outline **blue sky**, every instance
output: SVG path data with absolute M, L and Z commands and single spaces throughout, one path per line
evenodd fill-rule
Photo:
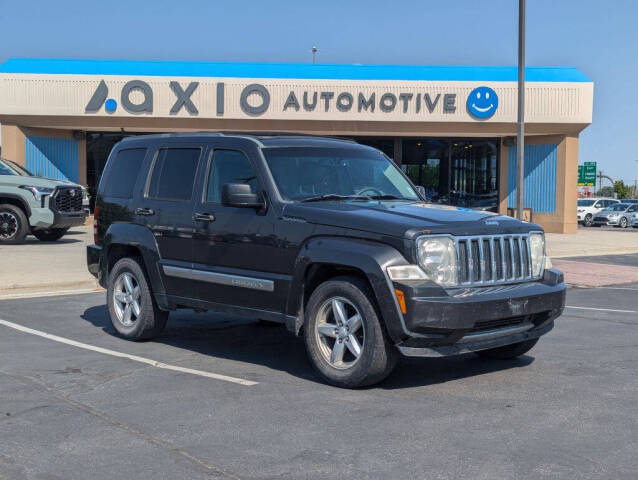
M 452 65 L 512 65 L 516 64 L 517 0 L 475 0 L 369 1 L 328 0 L 309 2 L 296 1 L 184 0 L 35 1 L 25 2 L 3 2 L 0 11 L 0 61 L 13 57 L 35 57 L 288 62 L 311 61 L 310 46 L 319 46 L 318 61 L 329 63 L 368 63 Z M 596 161 L 605 173 L 633 184 L 638 177 L 638 152 L 633 149 L 637 128 L 638 31 L 634 25 L 638 14 L 638 2 L 629 0 L 532 0 L 527 2 L 527 65 L 575 66 L 595 82 L 594 123 L 581 134 L 580 161 Z

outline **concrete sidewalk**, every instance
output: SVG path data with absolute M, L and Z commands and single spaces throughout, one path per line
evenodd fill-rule
M 634 253 L 638 253 L 638 229 L 633 228 L 608 230 L 597 228 L 580 228 L 576 234 L 562 234 L 550 233 L 546 234 L 547 248 L 548 255 L 552 258 L 557 258 L 581 256 L 593 256 Z
M 56 242 L 42 242 L 30 235 L 23 245 L 10 245 L 0 246 L 0 298 L 34 294 L 39 292 L 62 291 L 74 292 L 80 290 L 90 290 L 99 288 L 95 278 L 87 271 L 85 245 L 92 242 L 92 224 L 73 228 L 60 240 Z

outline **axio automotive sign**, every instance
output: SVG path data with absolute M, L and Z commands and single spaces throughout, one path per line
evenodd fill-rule
M 324 113 L 362 114 L 380 112 L 386 114 L 396 113 L 406 115 L 426 115 L 435 113 L 454 114 L 459 107 L 458 94 L 447 91 L 425 91 L 415 88 L 410 91 L 386 91 L 379 89 L 332 88 L 328 89 L 296 88 L 283 92 L 277 87 L 277 94 L 285 93 L 275 107 L 274 94 L 268 86 L 258 83 L 251 83 L 240 88 L 239 95 L 229 96 L 238 102 L 239 109 L 247 116 L 258 117 L 277 110 L 281 113 L 306 112 Z M 85 113 L 94 114 L 104 111 L 110 114 L 116 113 L 120 108 L 131 114 L 153 114 L 155 109 L 155 94 L 152 85 L 140 79 L 131 80 L 124 84 L 118 92 L 112 92 L 103 78 L 86 104 Z M 199 116 L 201 107 L 194 97 L 201 83 L 197 81 L 187 82 L 169 81 L 172 100 L 168 115 L 177 115 L 184 112 L 191 116 Z M 475 119 L 484 120 L 493 116 L 498 108 L 498 95 L 492 88 L 481 86 L 471 90 L 464 102 L 468 113 Z M 223 117 L 227 107 L 226 82 L 215 82 L 214 93 L 205 97 L 213 97 L 216 116 Z M 205 105 L 209 111 L 212 105 Z

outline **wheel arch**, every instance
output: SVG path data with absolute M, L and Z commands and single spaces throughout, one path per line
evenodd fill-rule
M 402 319 L 396 305 L 396 300 L 384 270 L 389 266 L 408 263 L 399 251 L 390 246 L 365 240 L 334 237 L 317 237 L 307 241 L 301 249 L 295 263 L 291 290 L 288 297 L 286 313 L 290 316 L 296 318 L 294 333 L 299 334 L 303 325 L 305 306 L 314 289 L 322 283 L 337 276 L 352 275 L 360 278 L 368 284 L 374 296 L 374 300 L 379 309 L 381 320 L 392 340 L 397 342 L 406 337 Z
M 28 219 L 31 215 L 31 209 L 28 203 L 22 198 L 18 195 L 10 194 L 6 193 L 2 193 L 0 196 L 0 204 L 10 204 L 15 206 L 19 208 L 24 212 Z
M 108 281 L 108 275 L 115 264 L 119 259 L 127 257 L 138 257 L 142 260 L 143 266 L 146 272 L 152 292 L 161 306 L 160 300 L 165 297 L 165 290 L 159 269 L 160 253 L 152 231 L 145 226 L 135 224 L 115 223 L 110 225 L 104 237 L 104 251 L 102 268 L 103 272 L 102 277 Z

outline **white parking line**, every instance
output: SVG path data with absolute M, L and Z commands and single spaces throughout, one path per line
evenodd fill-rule
M 637 311 L 631 310 L 623 310 L 611 309 L 601 308 L 585 307 L 571 306 L 567 306 L 564 308 L 579 309 L 583 310 L 602 311 L 608 312 L 627 313 L 638 313 Z
M 18 299 L 22 299 L 40 297 L 48 297 L 57 296 L 74 295 L 94 293 L 104 292 L 104 290 L 100 288 L 91 288 L 87 289 L 64 290 L 44 291 L 25 292 L 15 293 L 6 293 L 0 294 L 0 300 Z
M 125 358 L 137 362 L 145 364 L 162 369 L 175 371 L 214 379 L 238 384 L 245 386 L 253 386 L 259 384 L 256 382 L 242 379 L 219 374 L 186 368 L 160 362 L 150 359 L 87 344 L 26 327 L 15 323 L 0 319 L 0 324 L 13 329 L 65 344 L 92 351 L 116 357 Z

